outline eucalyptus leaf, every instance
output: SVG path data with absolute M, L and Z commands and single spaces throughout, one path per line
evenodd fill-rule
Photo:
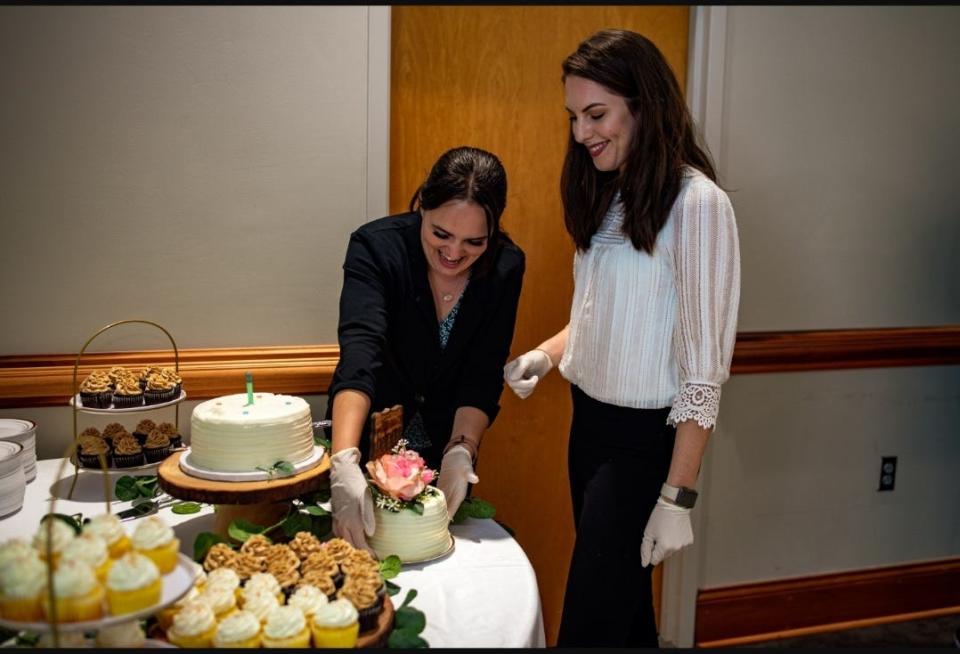
M 176 514 L 191 514 L 200 512 L 202 508 L 200 504 L 195 502 L 177 502 L 171 506 L 172 512 Z
M 242 519 L 235 519 L 228 525 L 228 533 L 230 537 L 242 543 L 246 541 L 250 536 L 263 533 L 267 528 L 254 524 Z
M 309 514 L 313 516 L 326 516 L 331 514 L 327 510 L 322 507 L 315 505 L 309 505 L 305 507 L 305 511 Z
M 380 574 L 383 579 L 390 579 L 395 577 L 400 573 L 402 566 L 402 562 L 398 555 L 390 555 L 380 562 Z
M 194 543 L 194 560 L 200 562 L 205 558 L 210 548 L 216 543 L 227 542 L 220 534 L 209 532 L 201 532 L 196 537 Z
M 395 629 L 403 631 L 407 631 L 416 634 L 421 633 L 426 624 L 426 619 L 423 612 L 411 606 L 404 606 L 396 610 L 394 620 Z
M 328 452 L 330 451 L 331 447 L 331 442 L 330 440 L 320 436 L 314 435 L 314 444 L 321 446 Z
M 293 475 L 295 470 L 293 464 L 288 461 L 281 460 L 276 462 L 273 467 L 277 472 L 286 475 Z
M 418 635 L 405 630 L 394 629 L 388 638 L 388 647 L 396 649 L 411 649 L 428 648 L 430 644 Z

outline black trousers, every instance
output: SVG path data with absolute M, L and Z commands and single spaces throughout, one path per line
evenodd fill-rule
M 668 473 L 675 437 L 675 428 L 665 423 L 670 409 L 636 409 L 614 406 L 591 398 L 572 385 L 573 415 L 569 441 L 568 462 L 576 538 L 568 575 L 557 645 L 561 647 L 658 647 L 651 583 L 652 566 L 641 568 L 640 555 L 643 531 Z

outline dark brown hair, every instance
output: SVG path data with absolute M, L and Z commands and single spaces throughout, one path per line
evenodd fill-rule
M 575 141 L 571 128 L 561 179 L 561 193 L 566 227 L 580 251 L 588 250 L 592 236 L 598 229 L 615 193 L 619 189 L 624 209 L 623 230 L 637 249 L 652 253 L 658 233 L 664 225 L 681 186 L 685 164 L 695 167 L 716 183 L 716 173 L 705 146 L 699 145 L 694 125 L 678 83 L 664 56 L 650 40 L 634 32 L 623 30 L 603 30 L 584 40 L 562 64 L 562 80 L 575 76 L 594 81 L 613 93 L 623 97 L 634 119 L 634 127 L 623 171 L 601 171 L 596 169 L 585 147 Z
M 447 151 L 438 158 L 427 177 L 411 198 L 409 206 L 410 211 L 435 209 L 451 200 L 462 200 L 474 203 L 483 208 L 487 223 L 487 248 L 475 263 L 477 275 L 488 271 L 492 265 L 501 239 L 510 240 L 500 226 L 500 219 L 505 208 L 507 196 L 507 176 L 503 165 L 495 155 L 482 149 L 466 146 L 461 146 Z

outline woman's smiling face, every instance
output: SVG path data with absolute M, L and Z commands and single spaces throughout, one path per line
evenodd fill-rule
M 622 96 L 613 93 L 600 84 L 582 77 L 571 75 L 565 79 L 565 105 L 569 114 L 573 139 L 587 149 L 596 168 L 602 171 L 614 171 L 622 169 L 628 156 L 635 124 L 635 120 Z
M 472 202 L 464 200 L 451 200 L 433 209 L 422 209 L 421 241 L 428 264 L 435 272 L 443 276 L 454 277 L 466 272 L 486 250 L 488 246 L 488 231 L 487 218 L 483 208 Z

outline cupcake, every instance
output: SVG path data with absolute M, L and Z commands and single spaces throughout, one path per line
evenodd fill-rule
M 197 599 L 206 604 L 212 609 L 219 621 L 237 611 L 237 596 L 235 592 L 223 586 L 208 586 L 203 591 Z
M 155 563 L 162 575 L 172 572 L 177 564 L 180 541 L 176 537 L 172 528 L 159 516 L 153 515 L 138 521 L 131 538 L 134 551 L 148 557 Z
M 128 437 L 120 437 L 114 442 L 113 459 L 114 466 L 117 468 L 129 468 L 137 466 L 144 465 L 145 461 L 143 449 L 132 435 Z
M 165 460 L 170 455 L 170 437 L 165 434 L 158 429 L 154 429 L 147 438 L 143 445 L 143 454 L 147 459 L 147 463 L 154 463 Z
M 347 541 L 341 538 L 335 537 L 324 543 L 323 548 L 335 562 L 339 563 L 349 557 L 356 550 Z
M 348 577 L 343 586 L 337 593 L 337 599 L 348 599 L 358 611 L 359 632 L 364 632 L 374 629 L 377 623 L 377 618 L 381 611 L 383 604 L 383 596 L 377 595 L 377 589 L 380 584 L 379 580 L 375 583 L 364 578 Z
M 42 520 L 32 540 L 32 546 L 38 553 L 40 558 L 46 560 L 48 556 L 48 539 L 49 541 L 53 564 L 57 564 L 63 550 L 77 535 L 73 527 L 57 517 L 50 517 Z
M 143 392 L 146 405 L 152 405 L 172 401 L 175 397 L 173 382 L 158 375 L 154 375 L 148 379 L 146 387 Z
M 104 438 L 100 431 L 95 427 L 91 426 L 83 430 L 78 436 L 78 440 L 84 439 L 85 437 L 89 437 Z
M 218 625 L 213 640 L 213 646 L 217 648 L 259 648 L 261 644 L 261 624 L 255 615 L 248 611 L 240 610 L 222 620 Z
M 70 541 L 63 550 L 62 555 L 63 560 L 78 560 L 91 566 L 94 570 L 97 580 L 102 583 L 106 581 L 106 576 L 112 560 L 109 555 L 106 543 L 101 537 L 89 532 L 84 532 Z
M 172 368 L 162 368 L 160 372 L 160 376 L 170 381 L 174 384 L 175 398 L 180 395 L 182 388 L 182 378 L 176 370 Z
M 136 552 L 129 552 L 114 562 L 109 569 L 106 582 L 107 601 L 112 615 L 117 615 L 136 612 L 159 603 L 162 591 L 161 575 L 155 563 L 149 558 Z
M 273 574 L 265 572 L 254 572 L 242 587 L 242 600 L 245 601 L 248 595 L 261 591 L 265 591 L 277 597 L 278 601 L 283 601 L 283 595 L 282 589 L 278 581 Z
M 239 590 L 241 583 L 240 577 L 234 569 L 226 567 L 221 567 L 213 570 L 206 574 L 206 580 L 203 587 L 207 588 L 222 587 L 234 592 Z
M 83 526 L 83 532 L 99 536 L 106 544 L 109 556 L 113 559 L 121 557 L 132 549 L 132 544 L 117 515 L 105 513 L 95 516 Z
M 159 375 L 162 371 L 162 367 L 155 365 L 151 365 L 143 368 L 139 374 L 139 381 L 142 389 L 145 389 L 150 378 L 155 375 Z
M 7 564 L 24 556 L 31 556 L 39 559 L 39 553 L 29 544 L 24 540 L 20 538 L 15 538 L 4 541 L 0 546 L 0 575 Z
M 101 437 L 111 443 L 119 436 L 127 433 L 127 429 L 120 422 L 109 422 L 104 428 Z
M 10 559 L 2 569 L 0 576 L 0 616 L 9 620 L 28 622 L 43 620 L 42 600 L 47 582 L 47 565 L 35 556 L 28 553 L 16 558 Z
M 305 531 L 301 531 L 296 533 L 294 537 L 287 545 L 297 555 L 301 562 L 305 561 L 310 555 L 322 549 L 321 541 L 313 534 Z
M 127 408 L 141 406 L 144 402 L 144 392 L 140 387 L 138 382 L 134 379 L 126 378 L 122 378 L 118 383 L 114 391 L 113 398 L 113 404 L 115 408 Z
M 142 446 L 144 444 L 150 432 L 154 430 L 157 426 L 152 419 L 142 419 L 136 426 L 133 432 L 133 435 Z
M 107 441 L 102 438 L 92 437 L 84 437 L 79 440 L 77 452 L 77 457 L 82 467 L 100 469 L 104 467 L 110 468 L 111 462 L 111 452 Z
M 260 620 L 261 624 L 265 623 L 271 611 L 281 606 L 281 602 L 276 595 L 271 593 L 265 589 L 260 589 L 244 595 L 242 609 L 252 613 Z
M 140 624 L 139 619 L 130 621 L 101 628 L 96 635 L 95 643 L 97 647 L 114 648 L 143 648 L 146 643 L 146 635 Z
M 182 438 L 177 428 L 173 423 L 167 422 L 161 422 L 157 427 L 161 432 L 167 435 L 170 440 L 172 448 L 178 448 L 183 446 Z
M 121 378 L 127 373 L 127 369 L 122 366 L 112 366 L 107 372 L 107 376 L 111 385 L 116 386 Z
M 336 586 L 342 581 L 343 575 L 338 564 L 327 551 L 322 550 L 307 557 L 307 559 L 301 563 L 301 574 L 305 577 L 309 574 L 329 576 L 333 581 Z
M 263 627 L 262 644 L 263 648 L 310 648 L 311 634 L 304 613 L 296 606 L 282 606 L 272 611 Z
M 297 590 L 292 594 L 287 603 L 290 606 L 294 606 L 300 609 L 308 619 L 320 608 L 330 602 L 326 594 L 315 586 L 304 584 L 297 588 Z
M 313 639 L 313 645 L 318 648 L 351 648 L 355 647 L 359 632 L 358 612 L 351 602 L 345 599 L 337 599 L 317 609 L 310 619 L 309 624 Z
M 75 559 L 64 558 L 58 563 L 53 575 L 53 607 L 46 592 L 42 594 L 45 619 L 67 622 L 89 621 L 98 619 L 103 616 L 104 588 L 97 580 L 93 567 L 86 563 Z
M 203 602 L 191 601 L 182 607 L 173 617 L 171 626 L 166 632 L 166 636 L 171 643 L 182 648 L 208 648 L 212 646 L 214 636 L 217 630 L 216 616 L 210 606 Z
M 93 408 L 109 408 L 111 404 L 113 393 L 108 380 L 103 377 L 95 377 L 91 375 L 80 384 L 80 402 L 82 406 Z
M 322 571 L 316 570 L 303 574 L 301 580 L 301 586 L 306 585 L 310 585 L 314 586 L 324 593 L 331 600 L 336 597 L 337 588 L 333 580 L 329 575 Z

